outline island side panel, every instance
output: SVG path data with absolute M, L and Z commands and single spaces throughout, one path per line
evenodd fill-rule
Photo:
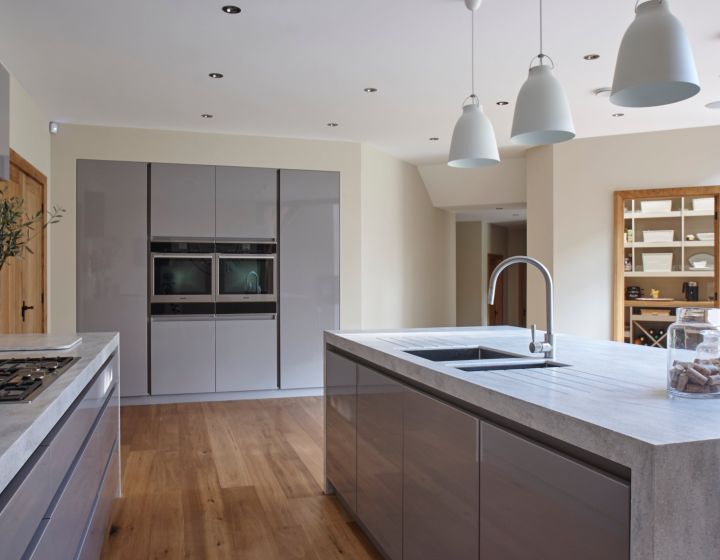
M 708 441 L 661 446 L 656 449 L 654 460 L 654 482 L 653 486 L 654 504 L 653 520 L 654 530 L 654 560 L 707 560 L 720 558 L 720 495 L 718 477 L 720 470 L 720 442 Z

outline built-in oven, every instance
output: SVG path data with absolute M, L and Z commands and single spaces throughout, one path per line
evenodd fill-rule
M 168 314 L 213 314 L 215 299 L 214 287 L 215 283 L 215 244 L 211 242 L 172 240 L 174 241 L 152 241 L 150 271 L 151 310 L 153 315 Z
M 216 282 L 215 289 L 217 314 L 236 314 L 249 313 L 253 314 L 276 313 L 277 307 L 277 245 L 273 242 L 217 242 L 216 247 Z

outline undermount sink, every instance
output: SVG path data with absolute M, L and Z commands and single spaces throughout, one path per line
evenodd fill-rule
M 512 358 L 515 359 L 532 359 L 521 355 L 507 352 L 503 352 L 478 346 L 477 347 L 441 348 L 423 349 L 407 350 L 403 352 L 425 359 L 436 362 L 470 361 L 477 360 L 491 360 Z
M 543 368 L 558 367 L 569 367 L 569 365 L 550 360 L 527 358 L 522 359 L 509 359 L 493 361 L 492 363 L 482 363 L 471 365 L 467 365 L 457 366 L 456 368 L 466 372 L 485 371 L 510 370 Z
M 568 367 L 568 365 L 539 357 L 528 356 L 477 346 L 472 347 L 438 348 L 405 350 L 406 353 L 467 372 L 528 369 L 558 367 Z

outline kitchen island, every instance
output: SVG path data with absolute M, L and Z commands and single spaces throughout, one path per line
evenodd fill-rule
M 492 361 L 496 350 L 528 358 L 529 330 L 508 327 L 489 327 L 375 332 L 326 332 L 326 490 L 335 492 L 387 558 L 433 558 L 440 550 L 449 558 L 529 559 L 544 558 L 562 559 L 703 560 L 720 557 L 720 495 L 717 478 L 720 467 L 720 401 L 666 398 L 666 353 L 658 349 L 557 335 L 556 364 L 469 371 L 485 360 L 468 360 L 468 348 Z
M 51 350 L 57 337 L 33 335 L 27 338 L 42 351 L 7 351 L 0 353 L 0 359 L 19 359 L 71 357 L 75 359 L 67 369 L 28 402 L 0 402 L 0 536 L 3 559 L 13 560 L 22 558 L 43 559 L 74 558 L 90 559 L 99 557 L 112 501 L 119 493 L 119 407 L 118 388 L 119 378 L 118 335 L 114 333 L 80 334 L 82 342 L 67 349 Z

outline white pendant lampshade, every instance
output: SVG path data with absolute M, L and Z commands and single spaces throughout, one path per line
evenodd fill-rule
M 626 107 L 651 107 L 665 105 L 685 100 L 697 94 L 701 90 L 690 43 L 680 21 L 669 11 L 668 0 L 648 0 L 636 7 L 636 18 L 627 30 L 622 40 L 616 65 L 612 93 L 610 99 L 615 105 Z
M 567 97 L 563 88 L 558 79 L 554 76 L 552 66 L 542 64 L 542 59 L 548 57 L 541 55 L 541 64 L 530 68 L 528 78 L 519 92 L 516 104 L 511 135 L 512 140 L 517 143 L 532 146 L 558 143 L 570 140 L 576 136 L 572 117 Z
M 448 162 L 449 166 L 459 168 L 474 168 L 483 167 L 499 163 L 500 158 L 493 126 L 483 111 L 476 96 L 473 95 L 469 104 L 463 106 L 463 112 L 455 126 L 451 142 Z
M 465 0 L 465 3 L 468 9 L 472 11 L 478 10 L 482 2 L 482 0 Z

